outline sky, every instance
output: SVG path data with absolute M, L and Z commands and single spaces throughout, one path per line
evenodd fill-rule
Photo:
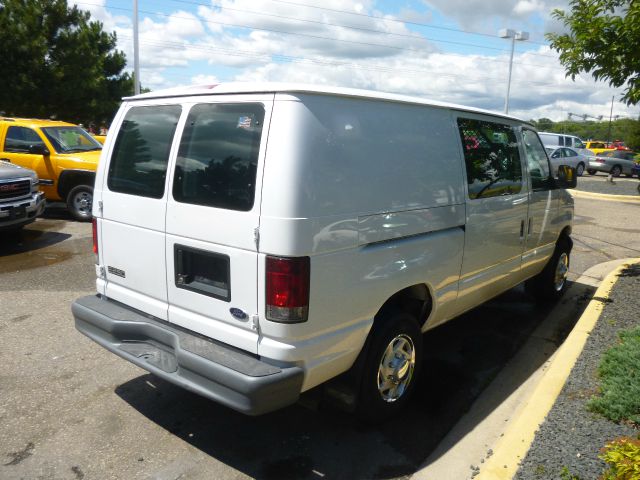
M 622 118 L 638 118 L 640 107 L 626 107 L 620 100 L 622 89 L 609 87 L 606 82 L 595 82 L 589 73 L 572 79 L 567 77 L 556 52 L 549 48 L 545 33 L 561 31 L 563 27 L 550 15 L 554 8 L 567 9 L 567 0 L 360 0 L 138 0 L 141 85 L 152 90 L 191 84 L 213 84 L 232 81 L 263 81 L 296 82 L 358 88 L 415 96 L 503 112 L 506 96 L 511 40 L 500 38 L 499 31 L 506 28 L 529 32 L 529 40 L 515 42 L 509 108 L 509 113 L 526 120 L 546 117 L 556 121 L 568 119 L 570 114 L 609 118 L 613 96 L 613 115 Z M 117 34 L 118 46 L 127 56 L 127 69 L 133 70 L 133 0 L 87 0 L 69 2 L 91 13 L 93 19 L 102 22 L 105 30 Z

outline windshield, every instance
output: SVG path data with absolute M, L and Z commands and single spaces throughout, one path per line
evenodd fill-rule
M 574 147 L 580 149 L 584 149 L 586 148 L 585 144 L 581 141 L 579 139 L 575 138 L 574 141 Z
M 74 153 L 98 150 L 102 148 L 101 144 L 94 139 L 85 131 L 80 127 L 74 126 L 64 127 L 44 127 L 42 130 L 47 138 L 52 144 L 55 149 L 58 153 Z

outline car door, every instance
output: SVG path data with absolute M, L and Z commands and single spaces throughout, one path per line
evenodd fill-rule
M 563 164 L 576 168 L 579 162 L 578 153 L 572 149 L 568 148 L 563 148 L 562 150 L 563 154 L 562 163 Z M 557 166 L 556 169 L 557 171 Z
M 172 186 L 167 205 L 166 244 L 167 279 L 169 306 L 169 321 L 244 350 L 257 353 L 258 343 L 257 321 L 258 315 L 258 235 L 263 162 L 266 148 L 268 122 L 273 104 L 273 95 L 236 95 L 232 96 L 216 96 L 213 100 L 193 102 L 190 106 L 173 171 Z
M 524 171 L 514 127 L 505 121 L 477 116 L 465 116 L 457 119 L 464 154 L 467 182 L 465 241 L 457 306 L 457 310 L 463 311 L 473 307 L 511 287 L 517 280 L 521 266 L 528 206 L 528 195 L 524 180 Z
M 552 254 L 559 234 L 559 224 L 556 218 L 559 206 L 559 191 L 554 188 L 553 172 L 544 148 L 536 132 L 528 128 L 521 128 L 521 138 L 522 154 L 527 165 L 529 198 L 526 231 L 525 247 L 522 259 L 522 276 L 528 277 L 540 270 Z M 566 147 L 561 150 L 571 150 Z
M 174 153 L 174 136 L 182 110 L 182 105 L 168 104 L 159 101 L 151 101 L 147 103 L 138 102 L 126 105 L 114 123 L 118 133 L 108 153 L 109 161 L 107 171 L 102 173 L 103 183 L 101 191 L 95 191 L 98 208 L 100 238 L 99 245 L 103 270 L 102 275 L 106 283 L 104 291 L 106 296 L 164 320 L 168 318 L 167 286 L 166 281 L 165 222 L 168 193 L 167 178 L 169 159 Z
M 56 176 L 51 158 L 55 153 L 45 141 L 37 130 L 23 126 L 17 126 L 11 125 L 7 129 L 1 157 L 17 165 L 34 170 L 38 175 L 41 189 L 49 199 L 57 197 L 55 181 Z M 34 149 L 48 149 L 50 155 L 44 155 L 41 153 L 33 153 Z

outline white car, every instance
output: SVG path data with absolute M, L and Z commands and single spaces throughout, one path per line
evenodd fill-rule
M 169 381 L 242 412 L 257 415 L 290 405 L 305 391 L 340 377 L 340 383 L 329 388 L 366 420 L 383 420 L 405 405 L 419 377 L 424 357 L 422 334 L 526 280 L 539 299 L 557 299 L 565 289 L 572 241 L 573 200 L 564 188 L 575 187 L 575 171 L 565 166 L 554 179 L 544 147 L 532 126 L 516 118 L 477 109 L 376 92 L 306 85 L 258 83 L 199 86 L 152 92 L 124 100 L 104 146 L 95 182 L 93 212 L 97 295 L 76 299 L 72 308 L 78 330 L 117 355 Z
M 567 165 L 575 168 L 578 176 L 582 176 L 588 165 L 595 157 L 584 155 L 571 148 L 565 147 L 546 147 L 555 176 L 557 173 L 559 165 Z

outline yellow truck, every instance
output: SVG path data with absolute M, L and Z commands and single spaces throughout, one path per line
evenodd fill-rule
M 49 202 L 65 202 L 73 217 L 81 221 L 89 221 L 92 217 L 91 213 L 95 173 L 103 146 L 79 126 L 61 121 L 0 117 L 0 161 L 9 162 L 35 171 L 39 177 L 40 187 Z

